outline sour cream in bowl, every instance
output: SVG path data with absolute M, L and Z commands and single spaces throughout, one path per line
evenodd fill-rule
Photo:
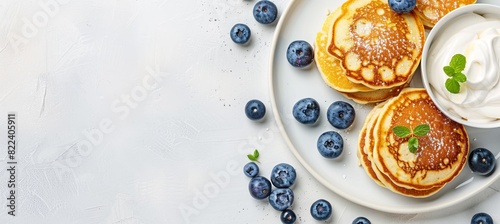
M 484 128 L 493 128 L 500 127 L 500 7 L 488 4 L 473 4 L 456 9 L 445 16 L 432 28 L 425 43 L 421 62 L 421 72 L 424 86 L 435 104 L 443 113 L 455 121 L 471 127 Z M 450 61 L 456 53 L 465 56 L 466 62 L 462 71 L 454 71 L 463 73 L 466 78 L 466 82 L 458 81 L 459 89 L 457 93 L 451 93 L 450 89 L 458 89 L 445 86 L 451 76 L 447 75 L 443 68 L 450 65 Z

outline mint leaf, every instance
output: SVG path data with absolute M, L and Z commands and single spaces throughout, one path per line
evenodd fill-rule
M 253 153 L 254 154 L 249 154 L 247 155 L 248 159 L 255 162 L 260 162 L 258 161 L 259 153 L 257 149 L 255 149 Z
M 421 124 L 414 128 L 413 132 L 415 135 L 420 137 L 426 135 L 430 130 L 430 126 L 427 124 Z
M 458 73 L 463 71 L 466 65 L 466 59 L 464 55 L 460 54 L 455 54 L 452 58 L 449 65 L 455 69 L 455 73 Z
M 457 81 L 452 78 L 450 78 L 446 80 L 445 85 L 446 89 L 451 93 L 455 93 L 453 94 L 459 93 L 460 89 L 460 85 Z
M 412 137 L 408 140 L 408 144 L 409 150 L 411 153 L 416 153 L 416 152 L 418 148 L 418 139 L 416 137 Z
M 411 134 L 411 130 L 408 128 L 404 126 L 396 126 L 392 129 L 395 135 L 401 138 L 404 138 L 410 135 Z
M 453 75 L 453 79 L 457 81 L 457 82 L 461 82 L 462 83 L 467 81 L 467 77 L 463 73 L 459 72 L 460 73 L 456 73 Z
M 259 157 L 259 153 L 257 149 L 255 149 L 253 153 L 253 156 L 257 159 Z
M 455 72 L 455 69 L 453 67 L 449 66 L 445 66 L 444 68 L 443 66 L 443 72 L 444 70 L 445 74 L 451 77 L 452 77 Z

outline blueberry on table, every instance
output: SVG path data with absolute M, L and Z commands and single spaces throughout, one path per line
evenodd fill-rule
M 470 223 L 473 224 L 492 224 L 494 223 L 492 218 L 489 214 L 485 213 L 476 213 L 472 218 Z
M 328 219 L 331 216 L 332 212 L 332 208 L 331 204 L 327 201 L 323 199 L 320 199 L 316 201 L 311 205 L 310 212 L 313 218 L 320 221 L 324 221 Z
M 407 13 L 411 11 L 415 8 L 416 4 L 416 0 L 388 0 L 388 3 L 391 9 L 395 12 L 400 14 L 405 13 Z
M 252 120 L 259 120 L 263 118 L 266 112 L 266 110 L 265 105 L 260 101 L 255 99 L 253 100 L 248 101 L 245 107 L 245 113 L 248 118 Z
M 471 170 L 476 173 L 480 175 L 488 175 L 492 173 L 494 171 L 495 167 L 496 161 L 495 157 L 492 152 L 487 149 L 483 148 L 477 148 L 471 151 L 468 159 L 468 163 Z
M 270 178 L 273 185 L 278 188 L 287 188 L 291 187 L 294 183 L 296 179 L 296 172 L 294 168 L 290 165 L 285 163 L 280 163 L 275 166 L 272 170 L 271 174 L 271 178 Z
M 338 129 L 345 129 L 349 127 L 353 124 L 355 117 L 355 110 L 352 105 L 346 102 L 342 101 L 336 101 L 330 105 L 327 111 L 327 119 L 332 126 Z
M 320 135 L 317 141 L 317 148 L 319 152 L 323 157 L 332 159 L 340 156 L 343 150 L 343 140 L 342 136 L 338 133 L 334 131 L 327 131 Z
M 271 193 L 269 196 L 269 202 L 271 206 L 275 209 L 279 211 L 282 211 L 290 207 L 293 203 L 294 199 L 294 195 L 293 191 L 289 188 L 275 188 Z
M 256 3 L 253 9 L 253 15 L 257 22 L 261 23 L 262 24 L 269 24 L 273 23 L 276 19 L 277 18 L 278 10 L 276 6 L 273 2 L 265 0 L 263 0 Z
M 305 98 L 300 100 L 293 106 L 293 108 L 292 113 L 295 119 L 299 122 L 303 124 L 313 124 L 318 120 L 320 113 L 320 107 L 317 101 L 311 98 Z
M 249 27 L 248 26 L 244 24 L 239 23 L 237 24 L 236 24 L 232 27 L 230 32 L 230 36 L 233 41 L 234 42 L 238 44 L 244 44 L 248 42 L 251 36 L 251 32 Z
M 296 219 L 296 215 L 292 210 L 288 209 L 287 209 L 283 211 L 280 216 L 280 219 L 283 224 L 291 224 L 295 223 Z
M 353 220 L 352 224 L 371 224 L 371 223 L 367 218 L 363 217 L 357 217 L 357 218 Z
M 243 169 L 245 175 L 252 178 L 257 176 L 259 172 L 259 168 L 255 162 L 250 162 L 246 164 Z
M 252 178 L 249 183 L 249 191 L 251 195 L 251 196 L 257 199 L 264 199 L 268 197 L 271 193 L 271 189 L 272 187 L 270 181 L 266 178 L 261 176 L 257 176 L 257 177 Z
M 307 42 L 303 40 L 297 40 L 292 42 L 291 42 L 287 49 L 287 51 L 286 56 L 288 61 L 292 66 L 300 68 L 304 68 L 312 63 L 314 58 L 314 54 L 312 46 Z

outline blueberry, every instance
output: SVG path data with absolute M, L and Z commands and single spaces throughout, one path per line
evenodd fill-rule
M 322 221 L 326 220 L 331 216 L 332 212 L 332 208 L 331 204 L 327 201 L 323 199 L 319 199 L 311 205 L 310 212 L 313 218 L 317 220 Z
M 317 141 L 317 148 L 319 152 L 323 157 L 328 158 L 336 158 L 341 155 L 341 154 L 343 150 L 343 140 L 342 136 L 338 133 L 334 131 L 327 131 L 320 135 Z
M 270 178 L 273 185 L 278 188 L 287 188 L 291 187 L 294 183 L 296 179 L 296 172 L 294 168 L 290 165 L 285 163 L 280 163 L 273 168 L 271 172 L 271 178 Z
M 471 220 L 471 224 L 492 224 L 494 223 L 492 218 L 489 214 L 483 213 L 478 213 L 474 215 Z
M 304 124 L 313 124 L 318 120 L 320 113 L 320 107 L 317 101 L 311 98 L 305 98 L 300 100 L 293 106 L 293 108 L 292 113 L 296 120 L 301 123 Z
M 282 211 L 290 207 L 293 203 L 294 199 L 294 195 L 293 191 L 289 188 L 275 188 L 271 193 L 269 196 L 269 202 L 272 207 L 277 210 Z
M 256 3 L 253 9 L 253 15 L 257 22 L 258 22 L 262 24 L 269 24 L 273 23 L 276 19 L 277 18 L 278 10 L 275 4 L 272 2 L 265 0 L 263 0 Z
M 469 166 L 472 171 L 480 175 L 487 175 L 491 174 L 494 170 L 496 161 L 494 156 L 492 152 L 487 149 L 483 148 L 477 148 L 473 150 L 472 150 L 469 156 L 468 161 Z
M 246 164 L 243 169 L 245 175 L 252 178 L 257 176 L 259 172 L 259 168 L 256 163 L 252 162 L 250 162 Z
M 363 217 L 359 217 L 355 219 L 354 219 L 352 223 L 353 224 L 371 224 L 371 223 L 367 218 Z
M 332 126 L 338 129 L 345 129 L 349 127 L 353 124 L 355 117 L 355 111 L 352 105 L 346 102 L 342 101 L 336 101 L 330 105 L 327 111 L 327 119 Z
M 232 27 L 230 32 L 230 36 L 233 41 L 238 44 L 244 44 L 248 42 L 250 38 L 251 34 L 250 28 L 247 25 L 239 23 L 237 24 L 236 24 Z
M 312 47 L 308 42 L 301 40 L 297 40 L 290 43 L 290 44 L 287 49 L 287 53 L 286 54 L 288 62 L 294 67 L 303 68 L 309 65 L 313 62 L 314 56 L 313 48 Z
M 388 0 L 388 3 L 391 9 L 395 12 L 400 14 L 405 13 L 407 13 L 411 11 L 415 8 L 416 4 L 416 0 Z
M 255 99 L 253 100 L 248 101 L 245 107 L 245 113 L 248 118 L 252 120 L 259 120 L 263 118 L 266 112 L 266 110 L 265 105 L 260 101 Z
M 287 209 L 283 211 L 280 216 L 280 219 L 283 224 L 293 224 L 296 220 L 296 215 L 292 210 L 288 209 Z
M 270 181 L 266 178 L 261 176 L 257 176 L 257 177 L 252 178 L 249 183 L 249 191 L 252 197 L 256 198 L 257 199 L 264 199 L 270 195 L 271 193 L 271 189 L 272 187 Z

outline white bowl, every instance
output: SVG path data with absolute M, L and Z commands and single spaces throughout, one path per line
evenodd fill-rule
M 473 4 L 459 8 L 449 13 L 440 20 L 433 28 L 430 32 L 425 43 L 421 63 L 421 71 L 423 84 L 436 106 L 446 115 L 455 121 L 468 126 L 479 128 L 493 128 L 500 127 L 500 120 L 493 120 L 487 121 L 471 117 L 467 119 L 464 119 L 464 114 L 460 115 L 451 108 L 454 106 L 450 106 L 451 101 L 441 97 L 449 93 L 438 89 L 430 83 L 433 78 L 436 83 L 436 77 L 429 77 L 429 75 L 437 76 L 444 76 L 437 79 L 444 79 L 447 77 L 442 68 L 450 62 L 451 56 L 445 60 L 444 57 L 439 57 L 432 61 L 430 61 L 431 55 L 434 51 L 431 48 L 438 37 L 444 38 L 443 33 L 446 32 L 452 31 L 457 28 L 457 18 L 465 14 L 473 13 L 481 15 L 487 14 L 492 15 L 500 20 L 500 7 L 489 4 Z M 473 111 L 484 110 L 485 105 L 481 105 L 476 108 L 467 107 L 463 113 L 473 113 Z M 500 88 L 498 88 L 498 96 L 500 96 Z M 437 88 L 444 88 L 444 80 L 442 86 Z M 431 63 L 438 63 L 432 67 Z M 500 113 L 500 106 L 498 106 L 498 113 Z M 495 66 L 499 67 L 498 60 Z M 444 59 L 446 63 L 440 64 Z M 434 73 L 431 73 L 432 69 L 434 69 Z M 455 48 L 447 48 L 451 50 Z M 460 27 L 462 24 L 458 24 Z

